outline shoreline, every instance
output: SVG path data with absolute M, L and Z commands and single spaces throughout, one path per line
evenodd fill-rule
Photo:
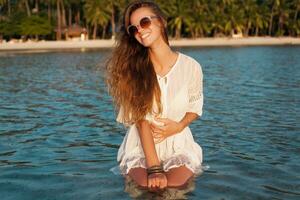
M 170 46 L 175 47 L 207 47 L 230 46 L 258 46 L 281 45 L 300 45 L 300 37 L 294 38 L 296 37 L 255 37 L 235 38 L 226 37 L 222 38 L 206 38 L 188 39 L 170 40 Z M 113 48 L 115 44 L 115 40 L 88 40 L 84 41 L 40 41 L 36 42 L 32 41 L 25 42 L 9 43 L 11 42 L 0 43 L 0 52 L 18 51 L 29 50 L 50 50 L 79 49 L 83 50 L 90 49 Z

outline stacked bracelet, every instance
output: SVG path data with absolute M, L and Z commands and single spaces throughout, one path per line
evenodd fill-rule
M 164 172 L 162 166 L 160 165 L 155 165 L 149 168 L 147 168 L 147 173 L 148 175 L 156 173 L 163 173 Z

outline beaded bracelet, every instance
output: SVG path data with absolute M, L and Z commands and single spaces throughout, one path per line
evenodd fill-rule
M 156 173 L 163 173 L 164 171 L 161 165 L 155 165 L 149 168 L 147 168 L 147 173 L 148 175 Z

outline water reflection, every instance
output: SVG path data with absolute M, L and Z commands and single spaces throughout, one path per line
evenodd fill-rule
M 146 189 L 141 189 L 132 179 L 127 176 L 126 175 L 125 182 L 125 187 L 124 191 L 128 193 L 132 199 L 152 199 L 156 200 L 177 199 L 188 199 L 188 195 L 187 194 L 191 195 L 190 193 L 196 188 L 195 183 L 195 178 L 193 178 L 188 181 L 186 186 L 180 189 L 174 188 L 167 188 L 163 191 L 159 192 L 150 192 Z

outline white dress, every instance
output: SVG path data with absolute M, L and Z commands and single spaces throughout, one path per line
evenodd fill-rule
M 163 77 L 157 76 L 161 91 L 161 100 L 163 109 L 162 118 L 168 118 L 178 122 L 185 116 L 186 112 L 192 112 L 202 116 L 203 98 L 203 77 L 201 65 L 194 59 L 180 52 L 176 62 L 169 72 Z M 159 159 L 163 165 L 164 171 L 167 171 L 172 168 L 184 165 L 195 174 L 201 173 L 201 164 L 203 159 L 202 148 L 194 140 L 190 129 L 187 125 L 181 132 L 168 137 L 160 143 L 155 144 L 156 151 Z M 136 125 L 132 124 L 128 129 L 118 152 L 117 160 L 122 174 L 127 174 L 131 168 L 141 167 L 146 169 L 146 162 Z M 121 106 L 116 121 L 123 123 L 121 119 L 122 113 L 122 108 Z M 154 120 L 152 114 L 147 114 L 146 119 L 153 122 Z

